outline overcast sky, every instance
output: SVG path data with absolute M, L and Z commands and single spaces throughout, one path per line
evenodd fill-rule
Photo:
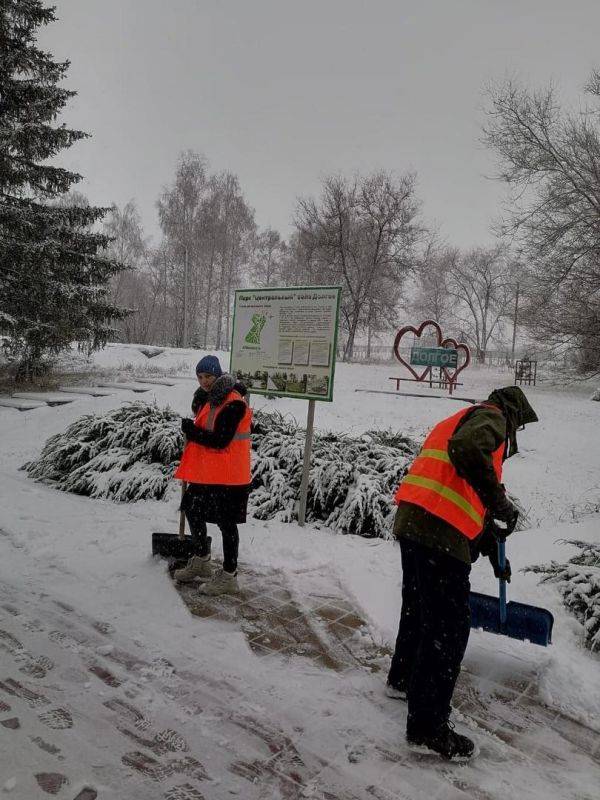
M 289 235 L 296 196 L 317 193 L 322 174 L 364 172 L 380 168 L 397 171 L 416 170 L 426 219 L 437 221 L 449 242 L 464 247 L 490 243 L 489 222 L 499 212 L 503 188 L 489 178 L 494 172 L 494 159 L 479 143 L 483 101 L 482 88 L 487 81 L 515 74 L 532 86 L 557 81 L 564 99 L 574 104 L 591 68 L 600 66 L 600 1 L 594 0 L 216 0 L 53 0 L 60 20 L 43 31 L 39 41 L 58 58 L 72 61 L 66 85 L 79 92 L 61 119 L 93 135 L 66 152 L 60 161 L 86 176 L 79 188 L 96 204 L 123 204 L 133 197 L 138 203 L 147 232 L 157 241 L 159 232 L 155 204 L 162 187 L 171 182 L 179 151 L 190 148 L 206 155 L 212 169 L 235 171 L 260 227 L 271 226 Z

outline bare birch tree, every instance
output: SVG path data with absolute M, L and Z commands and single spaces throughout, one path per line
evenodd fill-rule
M 288 241 L 285 256 L 282 263 L 282 281 L 284 285 L 292 286 L 297 285 L 317 285 L 323 281 L 318 279 L 320 266 L 318 243 L 312 233 L 301 230 L 296 230 L 291 235 Z
M 454 300 L 454 317 L 464 332 L 467 342 L 475 348 L 477 361 L 483 363 L 490 343 L 500 332 L 503 320 L 511 314 L 515 283 L 512 264 L 504 247 L 498 246 L 490 249 L 478 248 L 461 255 L 455 255 L 447 280 L 449 294 Z
M 216 178 L 221 197 L 219 222 L 218 257 L 218 286 L 215 299 L 216 323 L 215 346 L 218 350 L 229 344 L 230 316 L 232 297 L 232 288 L 240 283 L 238 279 L 242 260 L 247 264 L 248 256 L 246 248 L 242 246 L 247 234 L 255 230 L 253 213 L 244 200 L 237 177 L 227 171 Z
M 180 313 L 177 326 L 176 343 L 180 346 L 187 347 L 190 342 L 191 320 L 196 316 L 193 312 L 190 300 L 190 291 L 193 283 L 192 276 L 198 267 L 200 252 L 198 237 L 199 225 L 199 210 L 207 189 L 207 167 L 205 159 L 192 151 L 187 151 L 180 156 L 173 186 L 164 190 L 157 204 L 160 224 L 164 234 L 170 245 L 178 263 L 178 268 L 173 275 Z
M 454 300 L 450 291 L 450 277 L 459 259 L 459 250 L 445 245 L 441 245 L 434 240 L 427 243 L 416 271 L 416 291 L 413 309 L 418 320 L 435 319 L 443 327 L 450 322 L 453 316 L 453 306 Z
M 287 245 L 281 238 L 280 233 L 270 227 L 258 233 L 253 242 L 250 272 L 250 277 L 256 286 L 267 287 L 283 284 L 287 258 Z
M 112 256 L 124 265 L 125 269 L 111 280 L 111 295 L 114 303 L 131 311 L 117 325 L 120 334 L 126 342 L 144 342 L 142 329 L 147 325 L 147 319 L 140 323 L 141 307 L 144 303 L 146 292 L 149 288 L 140 272 L 147 263 L 148 253 L 147 243 L 144 237 L 140 215 L 134 200 L 129 200 L 121 210 L 114 204 L 103 224 L 104 233 L 111 237 L 111 241 L 108 250 Z
M 414 191 L 415 175 L 407 174 L 397 178 L 386 172 L 378 172 L 370 176 L 348 179 L 341 176 L 331 176 L 324 179 L 320 199 L 306 198 L 298 200 L 295 222 L 298 231 L 305 241 L 311 241 L 319 262 L 321 282 L 341 283 L 343 290 L 341 313 L 346 336 L 344 359 L 351 359 L 357 332 L 361 325 L 368 329 L 374 322 L 374 311 L 385 305 L 389 309 L 397 302 L 404 281 L 412 265 L 414 247 L 421 231 L 417 223 L 419 208 Z
M 229 345 L 233 289 L 242 283 L 250 262 L 249 244 L 255 231 L 253 212 L 246 202 L 236 176 L 231 171 L 209 175 L 207 161 L 197 154 L 188 151 L 180 157 L 173 185 L 164 191 L 158 203 L 159 217 L 164 235 L 155 271 L 161 282 L 161 306 L 170 301 L 172 307 L 160 309 L 170 321 L 170 338 L 177 343 L 206 347 L 213 344 L 218 350 Z

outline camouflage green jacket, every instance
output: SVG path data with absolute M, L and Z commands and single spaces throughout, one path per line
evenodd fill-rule
M 448 445 L 448 453 L 451 461 L 460 476 L 467 480 L 478 494 L 487 510 L 492 514 L 495 508 L 505 502 L 506 493 L 503 485 L 498 480 L 493 468 L 492 453 L 504 442 L 505 446 L 504 459 L 508 458 L 518 451 L 516 435 L 517 429 L 538 419 L 521 389 L 515 386 L 493 391 L 486 402 L 495 406 L 502 414 L 493 409 L 477 406 L 461 420 Z M 455 528 L 419 506 L 402 501 L 398 507 L 394 524 L 394 534 L 442 551 L 466 563 L 472 563 L 481 552 L 487 555 L 495 545 L 488 533 L 484 532 L 475 540 L 471 542 Z

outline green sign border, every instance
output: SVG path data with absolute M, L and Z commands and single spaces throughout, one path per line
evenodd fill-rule
M 335 371 L 337 358 L 337 347 L 342 286 L 336 285 L 330 286 L 315 285 L 311 286 L 293 286 L 234 289 L 234 309 L 231 338 L 229 370 L 232 373 L 233 348 L 235 340 L 235 330 L 238 293 L 263 292 L 303 291 L 316 290 L 337 290 L 336 315 L 333 341 L 331 377 L 329 384 L 329 391 L 327 396 L 320 395 L 291 393 L 274 390 L 248 388 L 249 394 L 259 394 L 267 396 L 287 397 L 298 400 L 315 400 L 327 402 L 332 402 Z

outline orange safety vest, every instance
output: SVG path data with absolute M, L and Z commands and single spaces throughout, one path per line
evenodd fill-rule
M 477 493 L 467 481 L 459 476 L 448 455 L 448 447 L 449 441 L 464 416 L 473 409 L 467 408 L 438 423 L 428 435 L 417 457 L 402 481 L 395 495 L 395 503 L 407 502 L 417 505 L 451 525 L 471 540 L 477 537 L 483 528 L 486 509 Z M 492 454 L 494 470 L 499 482 L 501 481 L 503 457 L 505 445 L 503 442 Z M 481 404 L 474 407 L 487 407 L 502 413 L 493 406 Z
M 252 412 L 248 407 L 231 442 L 224 449 L 215 449 L 193 442 L 187 442 L 179 466 L 174 474 L 175 478 L 192 483 L 224 485 L 246 485 L 251 483 L 251 429 Z M 225 406 L 231 402 L 244 399 L 237 391 L 233 390 L 228 393 L 221 405 L 212 408 L 207 401 L 199 410 L 195 419 L 195 426 L 207 431 L 213 431 L 216 419 Z

